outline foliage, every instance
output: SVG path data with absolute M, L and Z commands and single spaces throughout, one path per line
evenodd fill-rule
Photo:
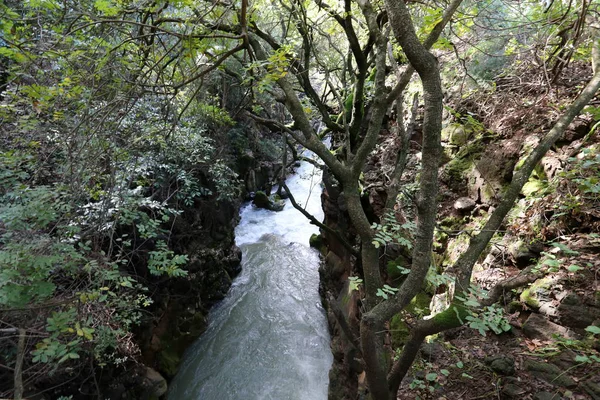
M 388 299 L 390 295 L 394 295 L 398 290 L 398 288 L 394 288 L 386 284 L 382 286 L 384 287 L 378 289 L 376 295 L 384 299 Z
M 354 276 L 348 278 L 349 282 L 349 287 L 351 291 L 358 290 L 363 281 L 361 278 Z
M 175 219 L 200 202 L 235 201 L 242 190 L 223 136 L 235 122 L 226 106 L 219 105 L 215 89 L 223 84 L 217 73 L 203 86 L 199 78 L 174 90 L 173 85 L 195 74 L 208 53 L 218 56 L 226 41 L 181 40 L 187 29 L 184 24 L 169 22 L 159 37 L 135 28 L 139 21 L 157 18 L 161 15 L 173 21 L 189 13 L 192 2 L 177 2 L 163 9 L 145 2 L 129 3 L 105 1 L 77 2 L 69 1 L 0 2 L 0 49 L 3 80 L 0 84 L 0 300 L 2 322 L 28 331 L 23 378 L 29 382 L 56 380 L 74 370 L 92 372 L 99 366 L 111 368 L 139 361 L 140 351 L 132 333 L 143 322 L 148 322 L 156 284 L 187 277 L 188 256 L 175 250 L 170 238 Z M 15 345 L 9 340 L 0 344 L 0 353 L 10 369 L 15 367 Z M 112 24 L 104 19 L 121 20 Z
M 468 296 L 456 295 L 453 297 L 462 303 L 467 309 L 468 314 L 464 318 L 465 322 L 469 327 L 478 331 L 483 336 L 490 330 L 497 335 L 510 331 L 512 328 L 505 316 L 505 312 L 503 308 L 495 304 L 483 307 L 482 308 L 479 299 L 486 298 L 487 293 L 475 287 L 469 289 Z M 456 313 L 457 319 L 463 319 L 457 311 Z
M 350 220 L 360 238 L 362 278 L 350 278 L 351 290 L 364 283 L 364 312 L 389 320 L 427 282 L 451 296 L 452 278 L 430 261 L 437 209 L 440 132 L 443 96 L 435 57 L 421 44 L 429 39 L 442 63 L 457 57 L 453 85 L 462 74 L 476 85 L 511 72 L 508 67 L 534 61 L 549 85 L 558 80 L 565 65 L 589 55 L 593 34 L 564 27 L 586 21 L 587 12 L 570 12 L 565 2 L 551 2 L 548 10 L 533 2 L 506 3 L 499 0 L 465 1 L 459 15 L 449 24 L 440 5 L 409 2 L 350 2 L 220 2 L 182 0 L 171 2 L 8 0 L 0 2 L 0 52 L 2 65 L 8 67 L 1 86 L 0 123 L 0 303 L 9 313 L 9 324 L 44 334 L 34 349 L 28 348 L 25 371 L 59 373 L 85 366 L 116 365 L 137 356 L 138 350 L 131 340 L 133 328 L 143 319 L 142 309 L 151 304 L 150 287 L 186 277 L 187 256 L 176 251 L 170 231 L 184 212 L 203 202 L 232 200 L 241 194 L 234 157 L 261 154 L 277 160 L 285 143 L 252 136 L 245 127 L 261 122 L 279 136 L 283 132 L 319 155 L 341 187 Z M 394 74 L 398 63 L 409 64 L 420 72 L 425 100 L 420 175 L 415 183 L 394 191 L 393 182 L 401 179 L 404 166 L 398 163 L 394 180 L 383 170 L 384 188 L 394 201 L 402 192 L 405 202 L 385 206 L 418 218 L 399 224 L 394 213 L 385 214 L 379 224 L 363 202 L 361 176 L 372 152 L 392 126 L 386 117 L 396 98 L 387 98 L 393 86 L 403 93 L 401 69 Z M 598 194 L 598 158 L 593 152 L 573 161 L 574 167 L 565 172 L 577 190 L 562 193 L 569 201 L 560 212 L 577 213 Z M 362 351 L 370 394 L 376 399 L 388 397 L 386 350 L 380 331 L 388 321 L 360 328 L 373 336 L 375 352 Z M 508 327 L 499 308 L 479 306 L 480 291 L 466 290 L 455 299 L 470 310 L 464 320 L 481 332 L 504 332 Z M 379 250 L 393 243 L 414 254 L 411 268 L 399 267 L 408 284 L 398 289 L 385 284 L 379 271 Z M 452 181 L 462 182 L 475 150 L 482 152 L 484 144 L 480 137 L 466 144 L 446 170 Z M 319 119 L 332 134 L 332 152 L 320 140 L 313 120 Z M 481 133 L 485 128 L 473 115 L 462 112 L 454 116 Z M 560 268 L 560 259 L 547 252 L 539 268 Z M 425 375 L 426 382 L 434 383 L 445 373 Z M 468 287 L 473 265 L 464 270 Z M 8 355 L 13 347 L 10 343 L 0 349 Z M 29 310 L 24 316 L 14 312 L 22 308 Z M 387 307 L 387 314 L 373 310 Z M 9 369 L 15 365 L 12 352 Z
M 387 244 L 394 243 L 398 244 L 410 250 L 413 246 L 411 237 L 414 233 L 416 226 L 414 223 L 409 221 L 402 224 L 398 224 L 393 213 L 388 213 L 383 217 L 382 224 L 373 223 L 372 228 L 375 232 L 375 237 L 373 243 L 376 248 L 385 247 Z

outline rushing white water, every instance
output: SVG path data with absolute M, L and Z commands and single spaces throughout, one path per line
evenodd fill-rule
M 323 400 L 327 398 L 328 374 L 332 361 L 328 328 L 318 292 L 318 254 L 308 246 L 309 236 L 319 231 L 288 202 L 282 212 L 273 212 L 247 205 L 241 210 L 241 221 L 236 230 L 236 242 L 243 252 L 242 272 L 234 282 L 226 298 L 212 309 L 209 316 L 209 327 L 203 335 L 187 352 L 179 371 L 170 388 L 168 399 L 174 400 Z M 295 175 L 288 179 L 287 184 L 297 201 L 318 218 L 322 219 L 320 172 L 304 161 Z

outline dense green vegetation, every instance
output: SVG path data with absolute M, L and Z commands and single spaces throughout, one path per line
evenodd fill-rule
M 528 269 L 490 288 L 488 296 L 473 281 L 473 270 L 523 191 L 529 204 L 519 203 L 518 211 L 541 204 L 535 194 L 554 195 L 562 201 L 555 222 L 598 202 L 598 147 L 571 154 L 572 164 L 559 175 L 571 185 L 569 191 L 544 174 L 540 161 L 564 137 L 568 126 L 584 109 L 593 123 L 585 128 L 583 144 L 592 144 L 600 113 L 594 101 L 600 82 L 599 4 L 591 1 L 377 1 L 256 1 L 2 0 L 0 4 L 0 315 L 1 393 L 14 398 L 58 387 L 56 394 L 99 397 L 103 384 L 96 379 L 142 363 L 141 328 L 158 324 L 157 313 L 165 312 L 161 291 L 196 279 L 192 257 L 178 228 L 182 220 L 204 234 L 219 232 L 205 247 L 231 246 L 231 231 L 220 221 L 194 223 L 193 211 L 236 206 L 248 190 L 269 189 L 270 183 L 248 178 L 249 164 L 261 159 L 285 168 L 299 144 L 315 152 L 326 166 L 326 175 L 343 197 L 343 214 L 353 228 L 322 224 L 325 245 L 348 250 L 346 273 L 362 300 L 357 326 L 338 321 L 361 360 L 372 400 L 393 399 L 426 337 L 465 324 L 482 331 L 502 332 L 509 328 L 494 305 L 505 291 L 522 287 L 538 278 L 544 267 Z M 438 211 L 439 186 L 473 192 L 464 182 L 477 171 L 479 179 L 489 180 L 476 163 L 492 141 L 516 128 L 520 121 L 490 121 L 488 103 L 503 108 L 502 95 L 522 96 L 524 109 L 531 93 L 548 93 L 543 102 L 556 113 L 529 127 L 539 140 L 509 156 L 515 159 L 488 173 L 502 178 L 476 187 L 472 200 L 495 207 L 473 225 L 451 258 L 440 261 L 435 250 L 449 241 L 447 231 L 465 227 Z M 408 309 L 424 287 L 447 296 L 447 304 L 434 319 Z M 402 310 L 411 315 L 402 349 L 386 345 L 390 323 L 397 327 Z M 369 175 L 386 146 L 392 149 L 381 174 Z M 379 265 L 388 246 L 401 249 L 389 265 Z M 416 153 L 409 143 L 420 135 L 417 166 L 407 162 Z M 93 382 L 93 393 L 81 394 L 82 382 Z M 332 137 L 332 151 L 320 141 L 325 133 Z M 381 198 L 373 197 L 372 187 L 380 187 Z M 552 229 L 539 227 L 538 235 Z

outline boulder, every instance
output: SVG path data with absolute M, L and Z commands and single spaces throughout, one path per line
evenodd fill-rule
M 562 399 L 561 395 L 557 393 L 553 393 L 545 391 L 544 391 L 537 393 L 533 396 L 533 400 L 560 400 Z
M 558 312 L 559 322 L 566 327 L 577 329 L 584 329 L 588 326 L 593 324 L 594 321 L 600 318 L 600 308 L 586 305 L 580 297 L 574 293 L 568 293 L 562 300 L 557 309 Z
M 563 170 L 563 165 L 562 161 L 556 153 L 550 150 L 542 159 L 540 163 L 543 169 L 545 175 L 547 179 L 551 179 L 556 176 L 557 173 Z
M 143 380 L 144 384 L 146 388 L 146 393 L 148 393 L 150 398 L 158 398 L 166 393 L 168 388 L 166 379 L 162 375 L 152 368 L 146 367 L 146 369 Z
M 463 146 L 468 142 L 471 137 L 473 133 L 473 129 L 458 123 L 452 123 L 442 129 L 441 137 L 443 141 L 455 146 Z
M 542 250 L 538 251 L 539 245 L 536 243 L 528 245 L 521 240 L 518 240 L 509 244 L 508 251 L 516 266 L 521 269 L 535 262 L 539 257 Z
M 524 363 L 524 368 L 532 375 L 550 384 L 557 386 L 569 388 L 573 388 L 577 386 L 577 383 L 560 368 L 553 364 L 531 360 L 526 360 Z
M 425 342 L 421 347 L 420 351 L 423 358 L 429 361 L 433 361 L 443 354 L 444 350 L 443 346 L 438 343 L 434 342 Z
M 507 376 L 515 374 L 515 361 L 512 357 L 501 355 L 494 356 L 486 357 L 485 362 L 494 372 L 498 374 Z
M 586 136 L 590 129 L 592 122 L 590 115 L 581 115 L 576 117 L 569 125 L 558 144 L 570 143 L 576 140 L 581 139 Z
M 529 318 L 525 322 L 522 327 L 524 335 L 533 339 L 552 340 L 554 334 L 563 337 L 575 339 L 580 338 L 577 334 L 567 328 L 549 321 L 539 314 L 531 314 Z
M 515 384 L 511 383 L 506 383 L 502 388 L 502 394 L 507 397 L 505 398 L 510 398 L 521 399 L 522 397 L 527 391 L 521 387 Z
M 491 204 L 496 202 L 496 193 L 500 191 L 502 188 L 486 179 L 474 164 L 471 169 L 466 172 L 469 197 L 474 198 L 483 204 Z
M 581 383 L 580 387 L 594 400 L 600 400 L 600 384 L 597 382 L 595 382 L 591 379 Z
M 465 213 L 469 212 L 475 209 L 476 205 L 475 201 L 468 197 L 461 197 L 455 201 L 454 206 L 455 209 L 460 212 Z
M 518 378 L 512 377 L 508 377 L 503 379 L 503 383 L 501 393 L 502 391 L 502 398 L 507 398 L 522 399 L 527 392 L 527 390 L 522 387 L 523 382 L 521 382 Z
M 561 277 L 554 275 L 552 276 L 547 276 L 537 280 L 521 293 L 520 298 L 521 301 L 533 309 L 539 309 L 544 303 L 553 302 L 553 289 L 557 289 L 557 284 Z
M 553 356 L 548 359 L 548 361 L 565 371 L 571 369 L 575 365 L 579 363 L 575 361 L 577 354 L 571 350 L 567 349 L 563 349 L 560 353 Z
M 272 201 L 272 203 L 269 209 L 271 211 L 276 211 L 274 212 L 281 211 L 282 211 L 285 205 L 285 202 L 280 200 L 274 200 L 276 201 Z
M 495 202 L 497 197 L 511 180 L 513 171 L 518 159 L 519 149 L 521 145 L 518 141 L 510 141 L 499 144 L 494 144 L 487 146 L 479 159 L 468 174 L 468 183 L 469 197 L 473 199 L 477 199 L 484 204 L 491 204 Z
M 320 250 L 323 245 L 323 240 L 322 235 L 318 234 L 312 234 L 310 238 L 309 239 L 309 246 Z
M 265 192 L 261 191 L 257 191 L 254 196 L 253 203 L 257 208 L 263 208 L 272 211 L 280 211 L 284 208 L 285 202 L 280 200 L 276 200 L 268 196 Z
M 266 193 L 262 191 L 257 191 L 254 196 L 253 203 L 256 207 L 268 209 L 270 206 L 270 200 Z

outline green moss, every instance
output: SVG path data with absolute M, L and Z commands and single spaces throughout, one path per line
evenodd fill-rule
M 439 325 L 445 329 L 449 329 L 460 326 L 464 323 L 465 319 L 470 313 L 468 309 L 462 305 L 458 305 L 454 304 L 444 311 L 438 314 L 433 317 L 434 322 Z
M 390 320 L 390 329 L 392 345 L 395 348 L 402 347 L 407 341 L 410 334 L 410 330 L 408 325 L 404 320 L 402 314 L 397 314 Z M 431 299 L 425 292 L 419 292 L 411 301 L 405 310 L 407 312 L 419 318 L 429 314 L 429 304 Z
M 387 267 L 387 273 L 389 278 L 394 284 L 398 284 L 402 282 L 407 275 L 402 273 L 402 268 L 409 268 L 410 264 L 409 260 L 405 257 L 401 255 L 394 260 L 388 262 Z
M 534 282 L 530 287 L 526 289 L 521 293 L 520 300 L 524 303 L 530 307 L 538 309 L 541 306 L 539 298 L 547 293 L 552 286 L 557 282 L 555 277 L 548 276 Z
M 270 202 L 269 197 L 267 196 L 265 192 L 261 191 L 257 191 L 255 194 L 253 202 L 256 206 L 256 207 L 263 208 L 268 208 L 270 204 Z
M 463 146 L 455 156 L 448 163 L 445 169 L 450 178 L 457 181 L 462 181 L 470 169 L 474 167 L 475 161 L 483 151 L 483 146 L 480 141 L 476 140 Z
M 540 307 L 539 301 L 538 301 L 533 293 L 531 288 L 527 288 L 522 292 L 520 297 L 521 301 L 531 307 L 536 309 Z
M 431 297 L 427 293 L 423 292 L 419 292 L 411 301 L 407 307 L 406 310 L 412 314 L 421 317 L 429 314 L 429 306 L 431 301 Z
M 446 256 L 442 266 L 452 265 L 457 261 L 460 256 L 468 247 L 470 240 L 469 234 L 462 234 L 449 240 L 447 245 Z
M 309 240 L 309 246 L 315 248 L 320 249 L 323 244 L 322 237 L 320 234 L 312 234 Z
M 448 163 L 446 167 L 446 171 L 451 179 L 457 181 L 462 181 L 467 171 L 471 169 L 475 162 L 471 159 L 467 159 L 455 158 Z
M 544 194 L 544 190 L 548 187 L 548 183 L 547 176 L 541 164 L 538 164 L 534 169 L 527 183 L 523 186 L 522 193 L 527 197 L 536 196 L 541 196 Z
M 457 123 L 452 123 L 445 127 L 442 131 L 442 140 L 446 141 L 452 145 L 458 146 L 462 146 L 466 144 L 469 140 L 474 132 L 474 131 L 467 126 Z
M 407 324 L 403 319 L 399 313 L 392 318 L 390 322 L 391 340 L 393 348 L 399 348 L 403 346 L 407 341 L 410 334 L 409 328 Z
M 177 372 L 181 359 L 178 352 L 169 347 L 160 351 L 157 358 L 158 360 L 159 370 L 165 374 L 168 378 L 174 377 Z
M 172 378 L 176 373 L 180 364 L 182 356 L 186 348 L 190 345 L 206 330 L 207 324 L 205 315 L 200 312 L 197 312 L 190 316 L 181 316 L 177 320 L 177 324 L 171 324 L 168 330 L 160 337 L 161 349 L 157 355 L 158 370 L 165 376 Z
M 508 305 L 508 311 L 509 313 L 513 313 L 523 311 L 524 308 L 522 303 L 518 301 L 511 301 Z
M 465 222 L 465 217 L 450 216 L 443 219 L 440 224 L 443 227 L 448 229 L 449 230 L 456 230 L 461 229 Z

